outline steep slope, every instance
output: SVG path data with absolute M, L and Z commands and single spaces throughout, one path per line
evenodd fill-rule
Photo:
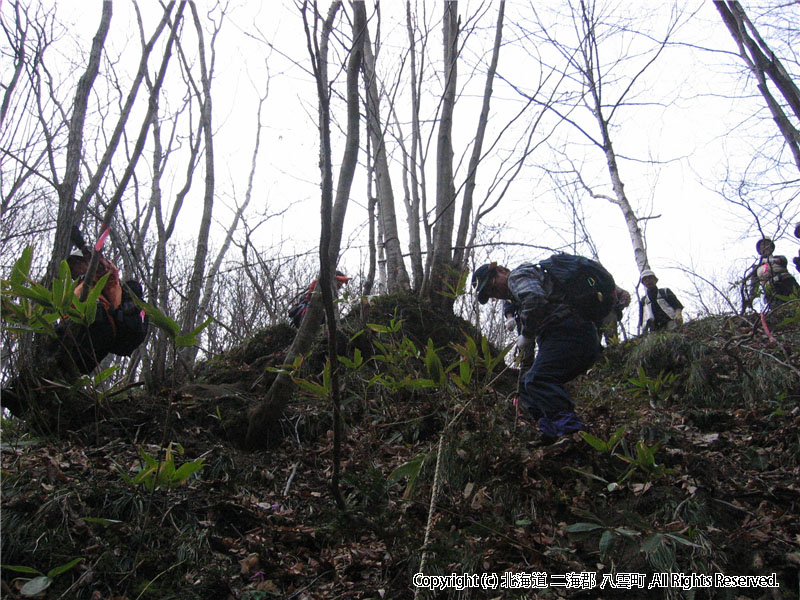
M 590 372 L 570 386 L 590 433 L 547 448 L 536 447 L 533 425 L 513 405 L 517 374 L 460 319 L 442 317 L 410 297 L 389 297 L 341 322 L 344 439 L 341 490 L 349 508 L 345 515 L 335 508 L 329 488 L 333 462 L 330 405 L 316 394 L 325 362 L 323 343 L 295 375 L 301 383 L 284 421 L 285 444 L 268 456 L 238 451 L 228 423 L 266 390 L 269 366 L 279 366 L 290 330 L 264 331 L 245 345 L 207 363 L 194 384 L 152 396 L 111 396 L 99 407 L 96 419 L 61 440 L 32 439 L 21 423 L 3 424 L 2 563 L 44 572 L 82 557 L 68 572 L 52 573 L 47 598 L 410 598 L 424 550 L 426 575 L 469 575 L 458 580 L 416 578 L 416 583 L 448 586 L 421 596 L 433 598 L 561 597 L 724 598 L 797 598 L 800 561 L 800 427 L 799 324 L 772 325 L 773 342 L 758 323 L 722 317 L 689 323 L 681 331 L 636 339 L 609 349 Z M 19 578 L 33 575 L 2 568 L 3 597 L 23 597 Z M 171 442 L 174 475 L 162 449 Z M 695 580 L 661 577 L 662 573 L 696 575 Z M 725 579 L 720 575 L 770 577 L 776 579 Z M 695 583 L 693 590 L 661 586 Z M 202 457 L 202 469 L 184 477 Z M 437 504 L 429 510 L 435 482 Z

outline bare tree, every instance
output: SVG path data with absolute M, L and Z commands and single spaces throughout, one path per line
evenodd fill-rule
M 186 332 L 195 328 L 204 280 L 215 189 L 214 145 L 212 125 L 211 82 L 214 66 L 214 41 L 221 26 L 221 21 L 216 25 L 210 45 L 212 54 L 209 60 L 207 59 L 202 25 L 200 21 L 195 3 L 190 3 L 198 41 L 199 59 L 201 78 L 201 89 L 194 90 L 198 96 L 201 107 L 201 120 L 205 149 L 204 196 L 203 211 L 197 236 L 196 250 L 192 272 L 186 295 L 186 304 L 183 316 L 183 328 Z M 197 353 L 195 347 L 185 349 L 184 357 L 191 361 Z M 210 273 L 208 278 L 213 280 L 214 273 Z
M 800 35 L 795 24 L 797 14 L 796 3 L 768 2 L 762 5 L 748 7 L 750 14 L 746 13 L 738 1 L 715 1 L 715 5 L 735 44 L 736 50 L 744 65 L 744 90 L 750 90 L 753 81 L 765 103 L 740 119 L 735 124 L 738 134 L 746 130 L 747 153 L 738 161 L 738 157 L 729 157 L 718 187 L 719 194 L 728 203 L 743 211 L 747 229 L 755 229 L 759 235 L 779 239 L 798 217 L 797 171 L 800 167 L 800 91 L 796 82 L 799 76 L 797 54 Z M 734 98 L 734 108 L 748 105 L 748 97 Z
M 503 38 L 505 3 L 481 5 L 471 14 L 459 15 L 459 3 L 453 2 L 442 3 L 442 53 L 441 68 L 433 76 L 440 80 L 442 89 L 431 98 L 435 107 L 434 116 L 426 120 L 422 117 L 423 90 L 429 89 L 427 48 L 432 37 L 423 7 L 423 15 L 414 14 L 408 1 L 406 7 L 406 29 L 408 37 L 408 59 L 404 58 L 410 69 L 409 90 L 411 113 L 405 120 L 410 123 L 410 134 L 405 136 L 396 105 L 391 106 L 397 143 L 401 151 L 404 194 L 409 231 L 409 251 L 415 288 L 421 295 L 449 310 L 453 307 L 453 290 L 467 266 L 471 248 L 482 219 L 496 207 L 522 167 L 521 157 L 529 152 L 535 126 L 525 129 L 520 136 L 523 142 L 507 152 L 497 153 L 500 140 L 521 133 L 511 125 L 534 104 L 529 101 L 521 112 L 496 126 L 489 137 L 491 107 Z M 470 65 L 464 58 L 464 50 L 487 14 L 496 14 L 492 40 L 487 43 L 486 61 L 479 60 Z M 466 131 L 474 130 L 474 137 L 465 145 L 459 164 L 455 163 L 454 131 L 460 144 Z M 455 106 L 462 101 L 466 110 L 476 107 L 474 118 L 466 118 L 457 126 L 454 120 Z M 435 171 L 435 206 L 428 210 L 427 182 L 434 179 L 430 171 Z M 463 83 L 458 83 L 459 62 L 471 67 L 471 71 Z M 427 160 L 427 150 L 434 136 L 436 141 L 436 157 L 433 163 Z M 423 266 L 420 221 L 424 227 L 427 255 Z M 482 178 L 480 172 L 490 160 L 494 164 L 492 176 Z M 483 76 L 482 90 L 478 92 L 473 80 L 479 71 Z M 476 198 L 478 188 L 486 190 L 484 198 Z
M 203 300 L 200 307 L 201 312 L 205 313 L 212 296 L 214 287 L 214 281 L 240 221 L 252 198 L 253 186 L 253 181 L 256 174 L 258 158 L 261 140 L 261 133 L 263 128 L 262 117 L 263 107 L 268 95 L 266 91 L 259 99 L 256 120 L 256 134 L 245 196 L 244 202 L 237 207 L 232 221 L 227 231 L 221 247 L 211 267 L 204 287 L 202 296 Z
M 572 127 L 602 153 L 612 193 L 598 191 L 601 186 L 585 178 L 577 168 L 574 172 L 575 179 L 591 197 L 604 199 L 618 207 L 622 213 L 631 241 L 635 262 L 640 271 L 649 267 L 642 216 L 638 215 L 625 190 L 624 178 L 620 166 L 620 156 L 614 144 L 612 133 L 624 109 L 631 104 L 643 105 L 642 99 L 635 99 L 637 84 L 667 48 L 683 17 L 680 11 L 673 11 L 660 34 L 637 30 L 633 17 L 612 12 L 609 5 L 599 0 L 582 0 L 577 3 L 568 5 L 568 14 L 555 17 L 559 23 L 571 23 L 571 42 L 565 34 L 567 27 L 552 28 L 537 15 L 538 23 L 544 41 L 555 48 L 565 63 L 565 72 L 578 86 L 571 103 L 550 104 L 549 109 Z M 618 42 L 626 35 L 651 45 L 626 54 L 608 57 L 604 55 L 605 42 L 612 39 Z M 580 117 L 582 113 L 595 122 L 597 130 L 593 133 Z
M 67 143 L 66 158 L 63 177 L 57 184 L 59 207 L 52 254 L 45 280 L 46 284 L 52 281 L 56 274 L 61 261 L 68 254 L 71 247 L 70 234 L 74 221 L 75 197 L 80 175 L 80 164 L 83 147 L 84 128 L 89 96 L 99 69 L 104 44 L 109 30 L 112 13 L 112 0 L 104 0 L 102 10 L 101 20 L 93 40 L 88 64 L 78 83 L 73 103 L 72 115 L 69 122 L 69 138 Z
M 54 9 L 39 4 L 28 8 L 18 1 L 11 5 L 13 18 L 0 19 L 0 26 L 6 42 L 0 46 L 0 55 L 6 64 L 14 65 L 9 79 L 2 84 L 4 89 L 0 109 L 0 153 L 2 165 L 0 172 L 0 244 L 8 256 L 18 255 L 23 244 L 29 244 L 31 232 L 41 233 L 49 229 L 46 211 L 33 209 L 39 200 L 55 189 L 56 185 L 51 175 L 46 173 L 48 155 L 46 147 L 50 131 L 44 132 L 32 108 L 38 106 L 36 79 L 37 67 L 57 35 L 54 20 Z
M 756 80 L 758 89 L 765 101 L 772 117 L 792 154 L 796 166 L 800 171 L 800 132 L 797 127 L 800 122 L 800 90 L 780 60 L 761 36 L 755 26 L 750 20 L 739 2 L 735 0 L 727 1 L 715 0 L 715 5 L 733 38 L 736 43 L 741 57 Z M 794 124 L 770 88 L 770 83 L 777 89 L 793 116 Z
M 165 79 L 172 52 L 172 48 L 177 36 L 178 23 L 182 14 L 185 3 L 181 3 L 176 14 L 176 21 L 173 25 L 170 36 L 166 45 L 159 70 L 151 92 L 151 98 L 136 141 L 123 174 L 108 205 L 105 209 L 101 230 L 110 229 L 111 221 L 133 175 L 144 148 L 156 110 L 156 103 L 155 99 L 161 90 Z M 85 276 L 88 281 L 93 281 L 95 271 L 99 262 L 100 254 L 100 249 L 95 247 Z M 89 286 L 83 286 L 80 300 L 84 300 L 89 292 Z
M 403 147 L 403 161 L 404 201 L 406 209 L 409 240 L 410 259 L 412 267 L 414 289 L 420 291 L 423 285 L 425 272 L 422 257 L 422 247 L 420 231 L 420 216 L 424 212 L 426 192 L 424 162 L 420 146 L 422 141 L 420 118 L 420 99 L 422 78 L 418 76 L 417 57 L 417 45 L 415 41 L 415 28 L 412 22 L 411 2 L 406 0 L 406 27 L 409 43 L 410 67 L 410 81 L 409 90 L 411 109 L 411 148 L 409 152 Z M 426 228 L 426 237 L 429 247 L 431 244 L 430 231 Z
M 503 26 L 505 11 L 505 0 L 501 0 L 498 7 L 498 13 L 491 59 L 487 73 L 481 109 L 478 120 L 476 134 L 469 163 L 464 190 L 459 226 L 457 232 L 453 258 L 453 268 L 459 273 L 466 269 L 468 253 L 466 246 L 468 235 L 476 229 L 477 223 L 472 221 L 473 208 L 478 169 L 482 159 L 483 146 L 489 115 L 490 104 L 493 93 L 493 86 L 498 64 L 500 49 L 503 37 Z
M 408 274 L 403 261 L 395 210 L 395 202 L 386 152 L 386 143 L 383 129 L 380 122 L 380 98 L 375 70 L 375 57 L 372 50 L 372 44 L 368 31 L 366 31 L 362 68 L 366 93 L 365 99 L 367 120 L 367 129 L 374 155 L 373 160 L 378 202 L 378 211 L 386 256 L 387 266 L 387 290 L 390 293 L 409 290 L 410 285 Z
M 334 189 L 330 132 L 330 84 L 328 73 L 328 46 L 336 15 L 341 7 L 341 0 L 335 0 L 331 6 L 319 32 L 320 18 L 316 5 L 305 2 L 301 5 L 310 57 L 317 89 L 319 109 L 321 189 L 322 206 L 326 213 L 322 224 L 330 230 L 323 232 L 327 257 L 321 261 L 326 264 L 320 275 L 320 284 L 317 289 L 328 288 L 325 293 L 332 293 L 333 268 L 338 260 L 345 216 L 359 150 L 359 112 L 358 81 L 362 57 L 363 33 L 365 19 L 363 2 L 354 2 L 353 36 L 346 71 L 347 132 L 338 179 Z M 288 373 L 279 373 L 266 396 L 250 414 L 245 444 L 249 447 L 268 446 L 276 441 L 276 425 L 289 400 L 292 383 Z M 323 318 L 322 294 L 315 293 L 285 360 L 287 364 L 310 349 Z M 325 207 L 331 205 L 329 217 Z M 309 24 L 309 12 L 312 20 Z
M 445 282 L 451 281 L 452 242 L 455 214 L 455 187 L 454 182 L 452 132 L 456 94 L 458 47 L 458 1 L 445 2 L 443 24 L 443 60 L 445 85 L 442 97 L 442 108 L 438 125 L 436 171 L 436 200 L 432 247 L 429 252 L 426 278 L 423 288 L 423 294 L 436 304 L 440 304 L 442 299 L 437 293 L 445 289 Z

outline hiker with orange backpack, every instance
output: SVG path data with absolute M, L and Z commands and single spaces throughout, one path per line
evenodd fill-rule
M 150 319 L 136 304 L 134 298 L 141 300 L 144 293 L 139 282 L 132 280 L 120 283 L 118 267 L 106 257 L 100 254 L 97 269 L 91 285 L 95 285 L 105 274 L 109 275 L 98 301 L 98 310 L 94 322 L 85 330 L 78 333 L 71 331 L 63 322 L 56 328 L 60 338 L 72 337 L 67 347 L 73 351 L 67 353 L 63 360 L 72 360 L 80 373 L 89 373 L 110 353 L 128 357 L 146 339 Z M 75 290 L 76 296 L 80 297 L 84 286 L 92 251 L 85 242 L 76 225 L 71 232 L 71 241 L 81 254 L 71 254 L 67 259 L 71 277 L 80 281 Z M 95 245 L 95 251 L 100 253 L 110 231 L 106 228 Z

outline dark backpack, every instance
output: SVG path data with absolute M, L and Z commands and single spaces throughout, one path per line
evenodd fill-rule
M 116 330 L 113 344 L 110 351 L 115 354 L 123 356 L 130 356 L 133 352 L 146 339 L 149 323 L 149 318 L 136 304 L 131 296 L 131 292 L 141 299 L 143 294 L 141 284 L 134 280 L 130 280 L 123 286 L 122 301 L 119 307 L 110 313 L 114 321 Z
M 612 276 L 599 262 L 580 256 L 561 253 L 552 256 L 541 262 L 539 266 L 553 278 L 557 292 L 563 297 L 564 301 L 573 307 L 580 315 L 589 320 L 597 322 L 601 320 L 611 312 L 614 306 L 616 285 Z
M 291 323 L 295 328 L 299 329 L 308 307 L 311 302 L 304 300 L 298 303 L 291 308 L 287 311 L 287 315 L 289 316 Z

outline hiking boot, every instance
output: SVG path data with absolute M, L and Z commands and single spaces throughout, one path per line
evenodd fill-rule
M 550 417 L 545 416 L 538 419 L 538 425 L 543 437 L 548 437 L 557 438 L 577 432 L 585 428 L 585 424 L 582 421 L 575 413 L 571 412 L 562 412 Z

